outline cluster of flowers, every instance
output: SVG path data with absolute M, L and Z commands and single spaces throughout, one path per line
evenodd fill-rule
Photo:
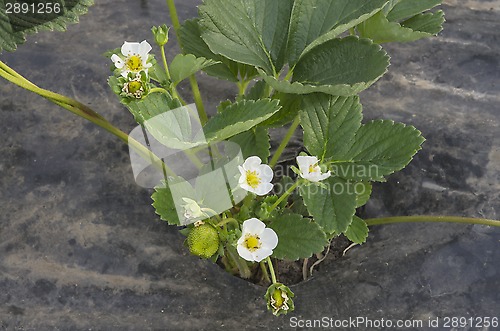
M 241 234 L 236 243 L 236 249 L 240 257 L 247 261 L 259 263 L 270 257 L 278 244 L 278 236 L 273 229 L 266 227 L 266 224 L 257 218 L 253 217 L 244 221 L 241 228 Z M 257 156 L 251 156 L 246 159 L 242 165 L 238 166 L 240 174 L 239 185 L 242 189 L 259 196 L 263 196 L 269 193 L 273 188 L 272 180 L 274 176 L 273 171 L 269 165 L 263 164 L 261 159 Z M 204 258 L 211 258 L 217 251 L 219 247 L 219 238 L 216 228 L 202 221 L 197 221 L 194 228 L 189 234 L 187 241 L 190 251 L 194 254 Z M 273 280 L 273 284 L 268 289 L 265 296 L 269 309 L 276 315 L 285 314 L 294 309 L 293 298 L 294 294 L 288 287 Z M 314 156 L 301 156 L 296 158 L 299 169 L 293 169 L 303 180 L 317 183 L 331 176 L 331 171 L 323 172 L 319 164 L 318 158 Z M 189 219 L 205 219 L 209 218 L 210 209 L 200 207 L 196 201 L 184 197 L 184 218 Z
M 120 89 L 120 91 L 117 91 L 119 95 L 125 98 L 140 99 L 149 92 L 149 81 L 148 70 L 152 65 L 149 53 L 153 47 L 145 40 L 140 43 L 134 42 L 124 42 L 121 48 L 121 54 L 114 54 L 110 57 L 116 68 L 115 72 L 116 72 Z
M 266 227 L 264 223 L 256 218 L 252 218 L 243 222 L 242 234 L 237 243 L 237 250 L 240 256 L 247 261 L 260 262 L 272 254 L 273 250 L 278 245 L 278 238 L 275 232 L 271 229 Z M 273 186 L 271 182 L 273 178 L 273 172 L 270 166 L 262 163 L 261 159 L 257 156 L 251 156 L 245 160 L 244 164 L 239 167 L 240 175 L 239 184 L 241 188 L 260 196 L 266 195 L 272 190 Z M 299 167 L 299 175 L 304 179 L 314 182 L 319 182 L 331 176 L 330 171 L 322 174 L 318 158 L 314 156 L 297 156 L 296 160 Z

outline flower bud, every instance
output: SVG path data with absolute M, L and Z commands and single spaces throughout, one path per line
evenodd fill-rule
M 191 253 L 200 257 L 207 259 L 214 255 L 218 251 L 219 247 L 219 236 L 217 231 L 214 227 L 206 223 L 199 226 L 194 227 L 189 234 L 187 238 L 187 242 L 189 249 Z
M 275 283 L 270 286 L 267 291 L 265 297 L 267 304 L 268 310 L 271 310 L 276 317 L 282 314 L 286 314 L 294 310 L 294 304 L 292 299 L 294 296 L 293 292 L 286 286 L 280 283 Z
M 163 25 L 156 27 L 156 26 L 152 28 L 152 32 L 154 36 L 155 40 L 156 43 L 161 47 L 168 43 L 168 37 L 169 29 L 171 29 L 164 24 Z

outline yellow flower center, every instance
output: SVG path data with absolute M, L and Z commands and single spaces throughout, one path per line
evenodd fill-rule
M 272 296 L 274 300 L 273 304 L 274 308 L 278 309 L 281 308 L 284 303 L 284 299 L 282 295 L 282 291 L 278 289 L 273 292 Z
M 128 57 L 126 61 L 126 65 L 129 70 L 132 71 L 136 72 L 141 70 L 143 68 L 142 65 L 142 61 L 140 57 L 136 55 L 131 55 L 133 56 Z
M 260 183 L 261 181 L 256 171 L 253 171 L 247 170 L 246 175 L 246 181 L 248 185 L 254 189 L 256 189 Z
M 261 247 L 260 237 L 256 236 L 249 235 L 245 240 L 245 244 L 247 249 L 251 251 L 254 251 Z
M 317 172 L 316 166 L 318 165 L 316 164 L 311 164 L 309 167 L 309 173 Z
M 137 81 L 132 81 L 128 83 L 128 89 L 129 93 L 133 94 L 140 90 L 142 86 L 141 82 Z

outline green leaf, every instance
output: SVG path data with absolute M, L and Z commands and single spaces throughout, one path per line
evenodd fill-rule
M 361 83 L 354 86 L 345 85 L 319 85 L 305 84 L 298 82 L 281 81 L 271 76 L 266 75 L 264 71 L 258 70 L 259 74 L 264 80 L 268 84 L 273 88 L 278 91 L 288 94 L 296 94 L 301 95 L 305 94 L 318 93 L 318 92 L 332 95 L 341 96 L 348 96 L 357 94 L 369 87 L 367 84 Z
M 244 158 L 247 158 L 251 156 L 259 156 L 263 162 L 267 164 L 267 161 L 270 155 L 270 141 L 268 131 L 266 128 L 259 126 L 251 129 L 247 131 L 234 136 L 229 139 L 231 141 L 239 145 L 241 149 Z
M 217 55 L 213 53 L 205 42 L 201 37 L 201 31 L 199 25 L 199 19 L 194 19 L 192 20 L 186 20 L 181 27 L 179 36 L 182 42 L 183 50 L 187 53 L 195 55 L 197 57 L 202 57 L 216 61 L 220 63 L 203 69 L 209 75 L 234 82 L 238 82 L 238 64 L 220 55 Z
M 444 11 L 438 11 L 435 13 L 431 13 L 419 14 L 401 23 L 402 26 L 422 33 L 427 33 L 431 35 L 435 35 L 439 33 L 443 28 L 442 26 L 445 21 L 444 15 Z
M 170 224 L 180 226 L 180 222 L 178 218 L 177 212 L 172 197 L 170 189 L 167 187 L 157 187 L 154 192 L 152 196 L 153 201 L 154 201 L 152 205 L 155 209 L 156 214 L 160 216 L 161 220 L 166 221 Z
M 336 97 L 323 94 L 312 94 L 303 98 L 303 109 L 301 112 L 301 125 L 304 130 L 304 145 L 311 155 L 315 155 L 322 160 L 326 158 L 332 158 L 336 160 L 341 160 L 345 158 L 347 153 L 354 142 L 355 136 L 361 125 L 362 113 L 362 109 L 358 96 L 350 97 Z
M 290 22 L 290 28 L 288 40 L 288 61 L 292 66 L 296 64 L 302 55 L 316 46 L 334 38 L 348 29 L 357 25 L 379 11 L 387 2 L 387 0 L 311 0 L 307 1 L 295 1 Z
M 274 0 L 207 0 L 199 8 L 201 18 L 200 23 L 202 37 L 214 54 L 220 54 L 232 60 L 262 68 L 269 74 L 274 74 L 280 70 L 284 62 L 285 51 L 290 17 L 293 1 L 289 0 L 278 1 Z
M 355 243 L 359 244 L 363 244 L 366 240 L 367 239 L 369 230 L 367 225 L 365 221 L 360 218 L 356 216 L 354 216 L 352 222 L 348 228 L 344 233 L 348 239 Z
M 156 116 L 166 112 L 183 106 L 178 100 L 173 98 L 167 93 L 151 93 L 141 100 L 133 101 L 128 104 L 128 109 L 134 116 L 137 123 L 142 125 L 146 121 Z
M 423 12 L 431 9 L 441 4 L 443 0 L 421 0 L 417 1 L 413 0 L 400 0 L 389 12 L 386 16 L 388 20 L 393 22 L 403 20 L 414 16 Z
M 265 93 L 267 89 L 267 85 L 265 81 L 261 80 L 260 80 L 255 83 L 247 93 L 244 98 L 244 99 L 248 100 L 252 100 L 256 101 L 262 98 L 268 97 L 265 94 Z
M 369 182 L 358 182 L 354 184 L 354 186 L 356 194 L 356 208 L 358 208 L 364 205 L 369 201 L 372 191 L 372 184 Z
M 163 86 L 165 87 L 169 87 L 170 86 L 170 82 L 166 74 L 164 67 L 158 63 L 155 59 L 152 59 L 152 67 L 148 69 L 148 74 L 150 78 L 159 83 Z
M 154 201 L 152 205 L 155 209 L 156 214 L 160 216 L 161 220 L 166 221 L 172 225 L 180 225 L 180 223 L 173 199 L 172 194 L 168 186 L 165 182 L 161 182 L 163 183 L 155 187 L 155 191 L 152 195 L 152 200 Z
M 311 183 L 300 187 L 300 193 L 309 212 L 313 217 L 316 223 L 320 225 L 327 234 L 338 233 L 342 233 L 347 230 L 352 221 L 356 206 L 356 196 L 353 184 L 337 177 L 331 177 L 321 182 L 326 186 L 324 187 Z
M 389 58 L 387 54 L 379 45 L 374 44 L 369 40 L 350 36 L 342 39 L 334 39 L 326 42 L 316 47 L 309 52 L 305 54 L 297 64 L 294 70 L 293 81 L 319 86 L 324 85 L 329 85 L 343 87 L 350 87 L 355 91 L 359 91 L 358 85 L 366 88 L 371 85 L 376 81 L 386 72 L 389 65 Z
M 357 180 L 361 181 L 366 180 L 383 180 L 385 175 L 386 176 L 404 168 L 410 162 L 417 151 L 421 149 L 421 144 L 426 140 L 421 136 L 421 132 L 413 127 L 387 120 L 377 120 L 364 125 L 360 128 L 356 134 L 356 139 L 347 154 L 351 160 L 344 162 L 337 162 L 332 165 L 332 169 L 335 174 L 343 178 Z
M 173 60 L 170 66 L 170 72 L 172 80 L 175 85 L 199 71 L 210 66 L 217 64 L 218 62 L 208 59 L 201 57 L 197 57 L 191 54 L 184 55 L 179 53 Z
M 288 214 L 278 218 L 268 226 L 275 231 L 278 236 L 278 245 L 274 250 L 272 256 L 279 259 L 296 260 L 303 258 L 309 258 L 314 254 L 323 251 L 328 242 L 325 234 L 317 224 L 297 214 Z
M 28 34 L 36 33 L 40 31 L 49 30 L 65 31 L 68 24 L 73 24 L 78 23 L 80 15 L 87 13 L 88 7 L 94 4 L 94 0 L 61 0 L 52 2 L 51 4 L 60 4 L 61 13 L 55 14 L 40 14 L 36 13 L 18 14 L 6 14 L 6 0 L 0 0 L 0 53 L 2 50 L 11 51 L 15 51 L 18 45 L 24 43 Z M 51 10 L 55 8 L 53 5 L 50 5 Z M 51 2 L 45 2 L 47 6 Z M 36 0 L 34 3 L 37 4 Z
M 248 100 L 243 100 L 235 103 L 227 107 L 220 113 L 210 119 L 206 124 L 204 128 L 206 138 L 208 142 L 225 140 L 240 133 L 245 132 L 269 118 L 281 108 L 277 100 L 263 99 L 258 101 Z
M 282 108 L 270 118 L 260 124 L 262 126 L 269 128 L 282 127 L 287 124 L 293 121 L 298 114 L 302 106 L 302 97 L 298 95 L 294 94 L 289 94 L 277 92 L 273 96 L 273 100 L 278 100 Z
M 358 31 L 362 37 L 371 38 L 375 43 L 400 42 L 409 42 L 433 36 L 442 30 L 442 25 L 444 22 L 444 14 L 441 10 L 435 13 L 420 14 L 413 17 L 408 20 L 401 23 L 390 21 L 380 12 L 358 26 Z

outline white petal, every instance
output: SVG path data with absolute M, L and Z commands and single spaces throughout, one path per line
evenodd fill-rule
M 262 242 L 262 247 L 266 247 L 272 250 L 277 247 L 278 241 L 278 237 L 274 230 L 273 230 L 269 228 L 265 228 L 263 232 L 259 236 Z
M 114 54 L 111 57 L 111 59 L 114 63 L 115 67 L 119 69 L 123 68 L 124 64 L 123 60 L 118 56 L 118 55 Z
M 253 254 L 247 249 L 242 245 L 238 245 L 237 248 L 238 254 L 244 259 L 248 261 L 249 261 L 253 262 L 254 260 Z
M 238 166 L 238 168 L 240 172 L 241 175 L 246 177 L 246 173 L 245 169 L 241 166 Z
M 253 257 L 253 258 L 256 262 L 260 262 L 272 254 L 273 250 L 266 247 L 260 247 L 262 248 L 258 249 L 252 253 Z
M 302 169 L 308 169 L 310 165 L 316 164 L 316 163 L 320 161 L 314 156 L 297 156 L 296 159 L 298 166 L 299 164 L 299 168 L 302 172 Z
M 253 168 L 257 168 L 262 162 L 260 158 L 257 156 L 252 156 L 248 158 L 247 158 L 244 163 L 243 166 L 244 169 L 249 170 L 253 170 Z
M 138 53 L 142 58 L 146 58 L 147 60 L 147 56 L 148 54 L 152 49 L 151 45 L 145 40 L 139 44 L 139 49 Z
M 139 43 L 135 42 L 127 42 L 125 41 L 121 48 L 121 51 L 123 55 L 128 56 L 134 54 L 138 54 L 139 48 Z
M 331 171 L 326 172 L 328 173 L 324 173 L 319 176 L 319 179 L 320 181 L 328 178 L 331 176 Z
M 258 195 L 261 196 L 265 195 L 270 192 L 273 188 L 273 184 L 267 182 L 263 182 L 258 185 L 258 186 L 253 192 Z
M 256 193 L 255 190 L 246 183 L 246 178 L 244 181 L 239 183 L 240 187 L 245 190 L 249 192 Z
M 260 177 L 263 182 L 270 182 L 273 178 L 273 172 L 270 166 L 263 164 L 259 166 Z
M 246 235 L 246 234 L 250 234 L 259 236 L 263 232 L 266 227 L 264 223 L 258 219 L 256 218 L 252 218 L 245 221 L 244 220 L 242 232 L 242 237 Z

